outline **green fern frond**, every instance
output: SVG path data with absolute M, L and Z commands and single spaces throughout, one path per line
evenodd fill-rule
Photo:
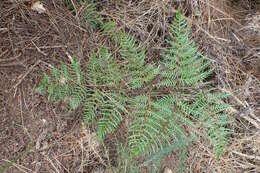
M 72 59 L 71 66 L 71 76 L 73 81 L 76 82 L 77 85 L 82 85 L 84 81 L 84 75 L 81 69 L 81 65 L 80 62 L 79 62 L 74 59 Z
M 74 110 L 78 108 L 85 99 L 87 95 L 88 92 L 86 88 L 82 88 L 82 87 L 75 86 L 71 91 L 70 102 L 69 101 L 70 107 L 73 111 Z
M 98 136 L 102 139 L 104 139 L 105 135 L 112 132 L 116 129 L 117 129 L 119 124 L 122 120 L 122 116 L 120 111 L 116 106 L 115 108 L 115 103 L 109 100 L 104 103 L 101 108 L 102 110 L 100 113 L 100 114 L 102 117 L 102 118 L 98 120 L 97 125 L 97 132 Z
M 86 98 L 83 103 L 83 121 L 84 125 L 88 123 L 92 120 L 93 121 L 92 123 L 94 124 L 96 119 L 97 111 L 98 111 L 97 106 L 99 104 L 99 100 L 103 100 L 103 97 L 100 96 L 97 90 L 91 90 L 90 89 L 89 94 Z
M 141 49 L 141 45 L 136 45 L 136 40 L 131 36 L 126 33 L 122 32 L 121 34 L 120 47 L 120 54 L 123 58 L 125 60 L 124 65 L 127 68 L 133 69 L 137 69 L 143 66 L 145 62 L 145 50 L 143 49 Z M 140 49 L 142 50 L 139 50 Z
M 131 123 L 129 131 L 129 135 L 128 139 L 131 150 L 133 156 L 144 155 L 150 153 L 151 151 L 154 152 L 161 150 L 166 143 L 170 144 L 170 136 L 174 136 L 175 132 L 173 131 L 177 128 L 170 128 L 173 122 L 171 117 L 172 113 L 171 109 L 167 105 L 163 105 L 153 101 L 149 97 L 142 95 L 144 96 L 138 96 L 133 100 L 133 104 L 134 112 L 131 113 L 135 116 L 135 120 Z
M 123 59 L 124 62 L 122 64 L 123 69 L 126 73 L 127 84 L 126 85 L 131 89 L 135 89 L 140 88 L 144 86 L 144 84 L 148 83 L 151 81 L 158 75 L 159 71 L 159 67 L 155 67 L 154 65 L 150 64 L 145 64 L 145 60 L 146 56 L 145 50 L 139 45 L 136 44 L 136 40 L 131 36 L 126 33 L 122 32 L 120 36 L 120 46 L 119 44 L 120 50 L 120 54 Z
M 121 97 L 120 93 L 110 92 L 108 88 L 114 88 L 115 91 L 119 90 L 119 89 L 123 76 L 120 70 L 120 64 L 118 64 L 106 48 L 101 48 L 98 57 L 94 52 L 87 65 L 88 82 L 92 87 L 93 85 L 92 94 L 86 99 L 86 103 L 84 107 L 85 112 L 84 115 L 84 120 L 86 124 L 90 120 L 94 120 L 97 124 L 97 134 L 99 138 L 104 139 L 105 135 L 114 131 L 122 120 L 122 113 L 126 113 L 127 111 L 124 104 L 121 104 L 123 95 Z M 107 87 L 108 91 L 102 91 Z
M 101 48 L 98 56 L 97 57 L 96 53 L 93 53 L 88 63 L 87 69 L 88 81 L 91 85 L 96 86 L 118 87 L 119 86 L 121 82 L 123 77 L 121 72 L 120 69 L 120 64 L 117 63 L 110 53 L 109 53 L 107 49 L 103 48 Z
M 208 60 L 199 54 L 198 49 L 195 44 L 190 38 L 190 30 L 184 17 L 178 12 L 174 21 L 171 26 L 170 35 L 172 39 L 167 41 L 170 47 L 166 49 L 163 55 L 164 60 L 164 64 L 165 70 L 161 73 L 162 79 L 158 86 L 162 86 L 174 88 L 178 85 L 182 87 L 189 86 L 193 86 L 197 85 L 199 81 L 201 82 L 211 74 L 211 71 L 207 70 L 209 64 Z
M 97 124 L 97 132 L 98 136 L 102 139 L 104 139 L 105 135 L 112 132 L 116 129 L 117 129 L 119 124 L 122 120 L 122 113 L 127 112 L 125 106 L 120 102 L 123 102 L 122 96 L 118 95 L 120 94 L 112 93 L 101 93 L 103 97 L 103 101 L 99 103 L 98 107 L 96 108 L 98 109 L 97 113 L 101 118 L 98 119 Z
M 106 134 L 114 131 L 122 120 L 122 113 L 127 111 L 125 107 L 121 102 L 122 102 L 122 96 L 119 95 L 114 93 L 106 93 L 98 90 L 94 90 L 85 100 L 85 103 L 83 108 L 84 116 L 84 122 L 85 124 L 92 120 L 92 124 L 93 123 L 97 125 L 97 134 L 99 138 L 103 140 Z
M 218 159 L 223 153 L 225 147 L 227 143 L 228 135 L 233 131 L 227 126 L 233 122 L 229 114 L 226 112 L 229 106 L 230 105 L 226 104 L 219 100 L 219 98 L 224 98 L 228 95 L 224 94 L 209 93 L 204 91 L 199 93 L 191 100 L 189 102 L 185 101 L 178 102 L 177 106 L 181 109 L 180 110 L 192 117 L 192 118 L 197 120 L 197 129 L 205 129 L 207 133 L 206 137 L 210 142 L 214 149 L 216 153 Z
M 206 129 L 207 133 L 207 137 L 210 141 L 216 153 L 217 158 L 223 153 L 225 145 L 227 144 L 227 138 L 230 133 L 228 126 L 231 122 L 230 117 L 226 112 L 229 105 L 220 100 L 226 98 L 226 94 L 217 94 L 216 91 L 212 90 L 210 85 L 204 81 L 212 72 L 214 70 L 209 68 L 210 62 L 198 52 L 198 49 L 190 38 L 190 30 L 185 19 L 185 17 L 180 14 L 179 10 L 175 20 L 171 26 L 170 35 L 173 39 L 168 40 L 169 48 L 164 51 L 163 58 L 164 67 L 162 72 L 160 74 L 162 79 L 157 85 L 172 88 L 176 93 L 176 101 L 174 104 L 174 116 L 179 119 L 180 123 L 189 127 L 196 128 L 196 125 L 192 121 L 196 120 L 200 128 Z M 199 89 L 202 85 L 204 89 Z M 177 130 L 181 133 L 182 129 Z M 207 90 L 205 86 L 210 89 Z
M 101 29 L 102 29 L 105 35 L 110 36 L 111 36 L 113 40 L 114 40 L 116 44 L 120 45 L 120 34 L 118 34 L 118 30 L 116 28 L 116 23 L 111 21 L 107 22 L 106 22 L 101 25 Z
M 65 65 L 63 63 L 60 71 L 55 67 L 52 68 L 51 73 L 50 75 L 45 74 L 44 78 L 36 90 L 38 92 L 41 94 L 45 95 L 45 92 L 48 96 L 48 101 L 52 101 L 57 102 L 62 101 L 66 101 L 66 99 L 69 99 L 71 109 L 76 109 L 80 104 L 83 99 L 84 101 L 84 93 L 85 93 L 87 89 L 81 86 L 84 82 L 84 76 L 82 71 L 81 70 L 80 63 L 73 60 L 71 65 L 71 69 L 67 69 L 69 68 Z
M 96 9 L 96 2 L 93 0 L 89 1 L 91 2 L 85 2 L 84 1 L 83 6 L 85 6 L 84 11 L 84 17 L 86 21 L 92 30 L 96 29 L 97 26 L 102 24 L 102 18 L 98 13 Z

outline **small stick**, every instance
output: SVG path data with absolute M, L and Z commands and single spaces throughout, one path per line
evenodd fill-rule
M 39 52 L 45 56 L 47 56 L 47 54 L 45 52 L 41 51 L 39 47 L 37 47 L 37 45 L 32 41 L 31 41 L 36 48 L 38 52 Z
M 34 65 L 29 68 L 29 69 L 21 78 L 12 88 L 12 89 L 16 88 L 21 84 L 24 79 L 34 68 L 35 67 L 42 61 L 38 60 Z
M 0 31 L 7 31 L 9 29 L 7 28 L 0 28 Z
M 254 156 L 241 153 L 236 151 L 233 151 L 231 152 L 240 156 L 244 157 L 248 159 L 254 159 L 260 161 L 260 156 L 255 156 L 257 155 Z

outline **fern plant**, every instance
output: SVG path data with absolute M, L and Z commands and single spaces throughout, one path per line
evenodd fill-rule
M 145 51 L 139 43 L 131 36 L 124 32 L 113 32 L 116 26 L 112 23 L 108 23 L 103 25 L 104 32 L 114 40 L 118 50 L 118 56 L 113 56 L 107 48 L 100 48 L 98 52 L 94 52 L 87 63 L 86 71 L 82 70 L 80 63 L 74 60 L 71 63 L 71 69 L 63 64 L 60 70 L 53 68 L 51 75 L 45 74 L 37 90 L 40 94 L 48 94 L 48 101 L 69 101 L 71 109 L 75 109 L 82 107 L 84 118 L 84 123 L 91 123 L 95 125 L 98 137 L 103 141 L 108 133 L 113 133 L 120 128 L 119 125 L 123 122 L 127 124 L 127 136 L 125 142 L 121 145 L 126 146 L 124 154 L 128 154 L 127 158 L 132 161 L 135 157 L 144 156 L 148 158 L 156 153 L 160 156 L 171 148 L 173 150 L 177 148 L 180 152 L 181 156 L 185 159 L 185 150 L 191 140 L 196 138 L 200 134 L 195 131 L 206 132 L 204 138 L 209 140 L 216 153 L 218 159 L 221 155 L 227 142 L 227 138 L 231 131 L 229 125 L 233 122 L 226 110 L 230 106 L 222 101 L 228 94 L 219 93 L 205 80 L 211 73 L 210 61 L 199 53 L 198 49 L 190 38 L 190 31 L 184 18 L 179 11 L 174 22 L 172 23 L 170 33 L 170 38 L 167 42 L 169 46 L 162 54 L 162 61 L 157 65 L 146 62 L 146 55 Z M 188 135 L 185 131 L 184 128 L 190 130 Z M 175 144 L 176 147 L 168 147 Z

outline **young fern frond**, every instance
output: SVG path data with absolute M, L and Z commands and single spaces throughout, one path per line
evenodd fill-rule
M 90 122 L 91 120 L 93 124 L 97 121 L 94 120 L 96 120 L 97 110 L 97 106 L 100 98 L 101 100 L 102 98 L 99 94 L 97 90 L 94 90 L 90 91 L 88 98 L 87 96 L 83 103 L 83 110 L 82 108 L 83 116 L 83 123 L 85 124 Z

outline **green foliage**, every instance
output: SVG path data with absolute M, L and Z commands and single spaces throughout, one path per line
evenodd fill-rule
M 164 60 L 163 62 L 165 69 L 161 74 L 163 78 L 159 84 L 161 86 L 170 87 L 174 89 L 177 87 L 178 88 L 194 87 L 200 83 L 207 77 L 208 77 L 212 70 L 206 70 L 209 64 L 209 62 L 199 53 L 197 48 L 193 40 L 189 38 L 190 30 L 184 17 L 179 12 L 171 26 L 170 31 L 170 36 L 172 39 L 167 41 L 170 47 L 170 48 L 166 49 L 163 55 Z
M 72 0 L 64 0 L 64 2 L 67 8 L 74 14 L 75 14 L 75 9 L 71 1 Z
M 135 116 L 135 120 L 131 124 L 129 130 L 130 134 L 128 138 L 129 142 L 129 146 L 131 150 L 133 156 L 138 156 L 146 154 L 153 152 L 155 153 L 163 149 L 165 144 L 170 145 L 170 139 L 181 140 L 185 139 L 185 136 L 181 127 L 179 120 L 171 108 L 173 103 L 175 102 L 175 97 L 164 97 L 158 100 L 153 100 L 146 96 L 142 95 L 136 97 L 133 102 L 133 106 L 134 111 L 131 113 Z
M 118 49 L 118 56 L 113 56 L 107 48 L 100 48 L 98 52 L 94 52 L 87 63 L 86 70 L 82 70 L 80 63 L 72 60 L 70 68 L 63 64 L 60 70 L 53 68 L 50 75 L 45 74 L 44 77 L 36 91 L 43 95 L 47 95 L 49 101 L 64 101 L 69 100 L 69 105 L 72 110 L 82 107 L 84 118 L 84 123 L 92 123 L 96 128 L 98 137 L 103 141 L 108 133 L 113 133 L 120 128 L 119 126 L 123 121 L 128 123 L 127 137 L 123 153 L 120 157 L 124 157 L 122 164 L 125 171 L 133 170 L 129 164 L 132 163 L 135 157 L 144 156 L 148 159 L 160 158 L 165 154 L 178 149 L 181 158 L 185 161 L 187 147 L 190 141 L 196 138 L 202 132 L 206 132 L 204 138 L 208 139 L 216 153 L 218 159 L 224 151 L 224 148 L 228 141 L 227 138 L 231 131 L 229 127 L 232 121 L 227 112 L 229 105 L 222 102 L 228 95 L 218 92 L 204 80 L 211 74 L 210 61 L 200 54 L 195 44 L 190 38 L 190 31 L 184 17 L 178 12 L 176 19 L 171 26 L 170 35 L 171 39 L 167 41 L 170 46 L 162 54 L 162 61 L 157 65 L 146 62 L 146 56 L 145 49 L 131 36 L 124 32 L 115 32 L 115 24 L 111 23 L 104 24 L 102 27 L 105 33 L 113 39 Z M 189 129 L 188 133 L 183 129 Z
M 159 68 L 151 64 L 146 64 L 145 61 L 145 50 L 140 46 L 142 45 L 136 45 L 136 40 L 131 36 L 126 33 L 122 32 L 120 36 L 119 46 L 120 50 L 120 54 L 122 58 L 122 67 L 124 72 L 126 72 L 126 76 L 125 76 L 127 80 L 126 83 L 127 88 L 132 89 L 142 88 L 146 84 L 153 80 L 158 74 L 159 72 Z
M 97 26 L 102 24 L 102 19 L 96 10 L 96 4 L 94 0 L 88 1 L 90 0 L 85 0 L 85 3 L 83 0 L 82 4 L 84 7 L 84 18 L 92 30 L 96 29 Z
M 102 18 L 98 13 L 96 9 L 96 4 L 95 0 L 80 0 L 80 4 L 83 9 L 83 18 L 86 23 L 90 28 L 92 31 L 96 29 L 97 27 L 98 26 L 102 24 Z M 75 1 L 74 3 L 70 0 L 64 0 L 64 2 L 67 8 L 71 11 L 73 15 L 77 15 L 76 14 L 77 11 Z
M 108 51 L 107 49 L 103 48 L 101 48 L 99 52 L 99 57 L 97 57 L 96 53 L 93 53 L 88 63 L 87 70 L 87 75 L 88 81 L 91 85 L 101 87 L 99 86 L 107 87 L 111 87 L 118 88 L 120 85 L 122 78 L 123 80 L 123 76 L 121 73 L 120 66 Z
M 231 130 L 227 127 L 231 122 L 231 117 L 227 113 L 227 108 L 230 106 L 219 100 L 226 98 L 227 94 L 217 94 L 211 86 L 205 80 L 212 72 L 209 66 L 210 62 L 198 52 L 198 49 L 193 41 L 189 37 L 190 30 L 184 17 L 178 11 L 175 21 L 172 23 L 170 35 L 173 39 L 167 41 L 171 48 L 166 49 L 163 54 L 164 62 L 163 60 L 164 69 L 161 73 L 162 79 L 158 84 L 159 87 L 166 87 L 172 90 L 176 98 L 176 101 L 174 105 L 175 113 L 178 112 L 175 116 L 182 120 L 184 124 L 190 127 L 202 128 L 206 130 L 207 134 L 206 136 L 210 141 L 215 150 L 218 159 L 223 152 L 225 146 L 227 143 L 227 137 Z M 196 122 L 188 121 L 191 119 L 196 119 Z
M 54 67 L 52 69 L 52 74 L 50 75 L 45 74 L 43 79 L 40 84 L 36 89 L 36 93 L 37 92 L 43 95 L 47 94 L 48 96 L 48 101 L 55 101 L 53 102 L 62 101 L 69 101 L 70 107 L 72 109 L 76 109 L 84 99 L 86 95 L 88 89 L 83 86 L 84 82 L 83 83 L 84 76 L 81 70 L 79 62 L 73 60 L 71 64 L 71 69 L 67 69 L 69 68 L 67 66 L 63 64 L 60 71 Z

